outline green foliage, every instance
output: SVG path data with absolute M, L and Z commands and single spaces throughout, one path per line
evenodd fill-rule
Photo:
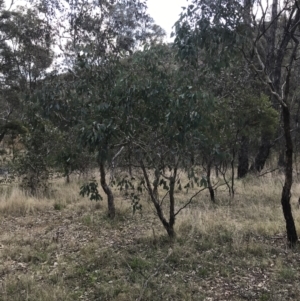
M 88 196 L 92 202 L 94 200 L 96 201 L 103 200 L 102 196 L 99 193 L 98 188 L 98 184 L 94 178 L 90 181 L 91 182 L 85 184 L 80 187 L 80 195 L 83 197 Z
M 86 173 L 90 169 L 94 167 L 95 162 L 94 157 L 85 150 L 80 144 L 78 140 L 78 133 L 74 128 L 67 131 L 60 132 L 59 138 L 60 146 L 56 154 L 55 159 L 55 168 L 62 173 L 63 176 L 67 178 L 67 182 L 69 182 L 69 176 L 73 173 L 78 173 L 82 174 Z
M 278 113 L 272 106 L 269 97 L 263 94 L 259 95 L 246 95 L 238 91 L 236 96 L 240 99 L 225 98 L 218 101 L 218 105 L 222 106 L 223 110 L 216 112 L 216 127 L 218 124 L 223 124 L 224 135 L 225 141 L 233 141 L 234 137 L 240 138 L 244 135 L 253 139 L 256 139 L 260 137 L 263 132 L 271 136 L 275 133 L 278 122 Z M 226 115 L 231 117 L 226 119 Z
M 26 126 L 28 133 L 22 136 L 20 142 L 24 150 L 24 151 L 17 154 L 14 164 L 14 170 L 17 176 L 21 177 L 21 186 L 31 194 L 35 195 L 48 192 L 49 186 L 49 180 L 53 173 L 53 169 L 55 162 L 55 153 L 58 148 L 58 133 L 57 131 L 50 122 L 42 118 L 38 115 L 34 106 L 28 105 L 28 118 Z
M 118 190 L 123 194 L 126 199 L 130 199 L 133 211 L 134 215 L 138 210 L 141 214 L 142 210 L 142 204 L 140 204 L 140 197 L 143 190 L 142 182 L 136 182 L 134 177 L 128 177 L 126 174 L 124 177 L 117 179 L 116 183 L 112 183 L 113 185 L 116 184 Z
M 11 131 L 14 135 L 21 134 L 25 134 L 29 131 L 24 126 L 19 120 L 14 120 L 6 123 L 1 126 L 0 127 L 0 132 L 4 132 Z
M 65 206 L 65 205 L 60 202 L 55 202 L 53 208 L 54 206 L 54 210 L 60 211 L 67 206 Z
M 244 11 L 243 4 L 238 0 L 214 0 L 210 1 L 204 0 L 193 0 L 191 4 L 184 8 L 179 20 L 175 23 L 175 39 L 174 43 L 178 51 L 178 56 L 183 60 L 196 67 L 205 59 L 205 63 L 215 70 L 219 70 L 229 65 L 232 58 L 240 55 L 239 48 L 245 42 L 247 35 L 247 29 L 244 25 Z M 199 50 L 203 50 L 202 55 L 199 57 Z

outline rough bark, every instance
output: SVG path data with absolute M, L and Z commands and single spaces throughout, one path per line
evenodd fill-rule
M 108 214 L 109 218 L 114 219 L 115 215 L 115 210 L 114 197 L 112 192 L 106 181 L 106 175 L 105 171 L 104 162 L 103 163 L 100 159 L 99 163 L 100 175 L 100 182 L 102 187 L 104 191 L 107 196 L 108 208 Z
M 292 213 L 290 202 L 292 182 L 293 182 L 293 146 L 291 134 L 290 129 L 290 115 L 289 108 L 283 106 L 282 108 L 284 128 L 284 132 L 286 143 L 286 154 L 285 181 L 284 186 L 282 192 L 281 202 L 284 216 L 285 217 L 287 234 L 288 242 L 291 248 L 298 242 L 298 238 Z
M 249 168 L 249 160 L 248 156 L 249 148 L 249 141 L 247 137 L 243 136 L 241 140 L 241 144 L 238 155 L 238 178 L 243 178 L 247 175 Z

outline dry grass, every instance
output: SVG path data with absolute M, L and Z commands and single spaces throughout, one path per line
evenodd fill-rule
M 142 214 L 132 215 L 130 201 L 124 199 L 116 192 L 117 217 L 113 222 L 106 217 L 106 202 L 95 203 L 79 197 L 79 184 L 75 182 L 68 185 L 59 180 L 53 184 L 52 191 L 47 198 L 30 198 L 16 187 L 8 187 L 1 190 L 0 219 L 2 230 L 0 236 L 0 301 L 17 300 L 146 300 L 281 300 L 296 300 L 300 294 L 299 283 L 300 279 L 299 250 L 289 250 L 286 245 L 285 226 L 280 203 L 282 180 L 280 175 L 259 178 L 251 177 L 236 183 L 236 195 L 233 200 L 229 198 L 226 189 L 218 191 L 216 205 L 210 202 L 207 194 L 203 193 L 177 217 L 176 226 L 177 238 L 174 242 L 169 241 L 151 206 L 144 195 Z M 294 183 L 292 202 L 297 229 L 300 229 L 300 218 L 297 206 L 300 184 Z M 178 207 L 182 206 L 189 195 L 184 192 L 176 194 Z

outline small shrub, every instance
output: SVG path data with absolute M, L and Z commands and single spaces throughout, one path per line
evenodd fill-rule
M 54 203 L 54 210 L 60 211 L 61 210 L 65 208 L 66 206 L 59 202 L 55 202 L 57 203 Z

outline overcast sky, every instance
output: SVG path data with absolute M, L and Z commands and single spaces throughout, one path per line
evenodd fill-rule
M 183 6 L 187 6 L 187 0 L 147 0 L 148 10 L 149 13 L 154 20 L 157 25 L 159 25 L 166 31 L 168 40 L 170 39 L 170 35 L 172 31 L 172 27 L 177 20 L 178 20 Z

